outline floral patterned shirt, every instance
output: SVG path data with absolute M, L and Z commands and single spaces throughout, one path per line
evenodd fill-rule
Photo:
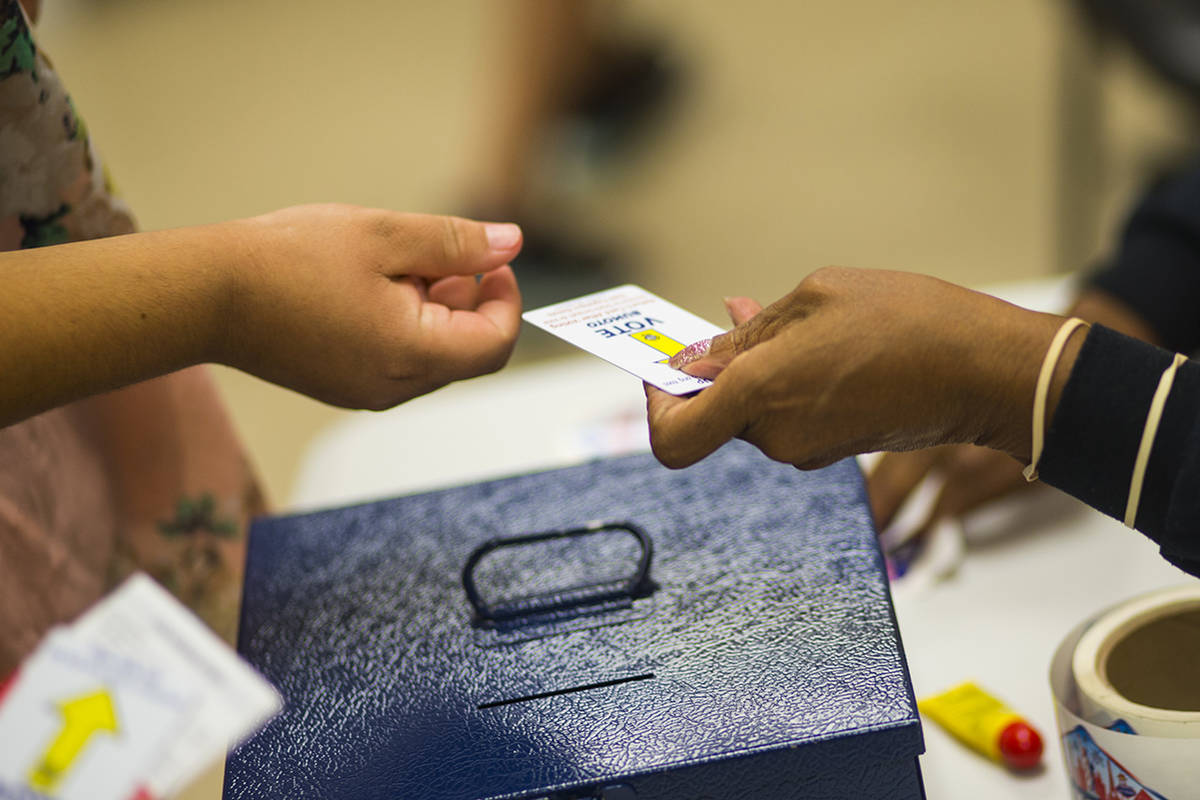
M 146 570 L 230 639 L 236 624 L 247 520 L 264 505 L 238 439 L 204 368 L 194 368 L 59 408 L 0 429 L 0 678 L 12 670 L 52 626 L 71 620 L 132 570 Z M 0 251 L 45 246 L 134 232 L 134 218 L 116 195 L 82 121 L 49 60 L 36 45 L 29 20 L 18 0 L 0 0 Z

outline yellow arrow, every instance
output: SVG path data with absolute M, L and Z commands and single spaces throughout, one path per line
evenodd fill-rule
M 29 780 L 31 787 L 44 792 L 52 790 L 71 767 L 95 733 L 117 734 L 119 727 L 111 698 L 106 689 L 101 689 L 60 703 L 59 708 L 63 717 L 63 726 L 30 773 Z

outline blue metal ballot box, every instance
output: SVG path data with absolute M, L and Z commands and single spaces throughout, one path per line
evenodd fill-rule
M 258 520 L 251 531 L 239 651 L 282 691 L 284 711 L 228 759 L 225 799 L 324 798 L 367 800 L 767 799 L 896 800 L 924 797 L 916 756 L 923 750 L 921 730 L 861 476 L 853 459 L 807 474 L 772 461 L 737 441 L 690 469 L 670 472 L 645 454 L 304 515 Z

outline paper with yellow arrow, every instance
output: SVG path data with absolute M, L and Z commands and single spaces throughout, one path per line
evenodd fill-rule
M 0 737 L 6 744 L 0 751 L 0 796 L 28 797 L 16 789 L 30 789 L 44 796 L 64 800 L 129 800 L 139 790 L 145 771 L 164 743 L 182 727 L 196 696 L 188 688 L 129 659 L 116 657 L 64 629 L 53 632 L 24 664 L 0 708 Z
M 136 797 L 168 798 L 233 744 L 257 728 L 279 709 L 279 698 L 272 688 L 173 598 L 146 576 L 136 576 L 70 626 L 54 629 L 24 663 L 0 700 L 0 800 L 132 800 Z

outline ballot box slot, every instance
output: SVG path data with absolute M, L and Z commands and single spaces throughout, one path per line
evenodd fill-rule
M 597 682 L 561 689 L 542 692 L 516 697 L 485 702 L 477 705 L 477 709 L 481 710 L 539 700 L 564 695 L 589 691 L 654 679 L 655 673 L 647 673 Z

